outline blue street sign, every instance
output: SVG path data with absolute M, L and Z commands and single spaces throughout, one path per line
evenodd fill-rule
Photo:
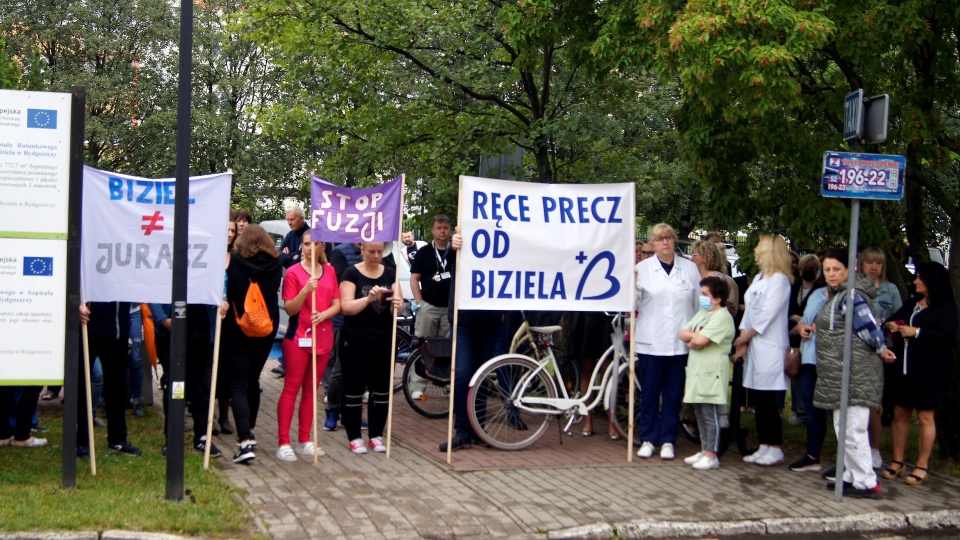
M 841 152 L 825 152 L 824 156 L 821 189 L 821 195 L 825 197 L 890 200 L 902 200 L 905 176 L 906 160 L 905 156 L 891 155 L 849 153 Z
M 860 89 L 847 95 L 844 101 L 844 140 L 848 141 L 861 138 L 863 130 L 863 115 L 864 91 Z

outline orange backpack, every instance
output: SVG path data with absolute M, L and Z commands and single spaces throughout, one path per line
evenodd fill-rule
M 249 337 L 264 337 L 270 335 L 273 331 L 273 323 L 266 305 L 265 299 L 258 284 L 250 280 L 250 284 L 243 303 L 244 309 L 244 314 L 239 317 L 236 316 L 237 310 L 234 304 L 235 318 L 237 323 L 242 332 Z

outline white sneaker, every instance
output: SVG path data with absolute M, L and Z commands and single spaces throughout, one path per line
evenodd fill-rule
M 757 458 L 753 463 L 760 466 L 770 466 L 783 463 L 784 461 L 784 455 L 781 449 L 770 447 L 765 454 Z
M 369 440 L 369 445 L 375 453 L 385 453 L 387 449 L 381 437 L 374 437 Z
M 883 468 L 883 462 L 882 457 L 880 451 L 876 449 L 872 449 L 872 469 L 879 469 Z
M 660 455 L 661 460 L 673 460 L 675 457 L 674 445 L 671 443 L 664 443 L 661 448 Z
M 752 454 L 743 457 L 743 461 L 747 463 L 755 463 L 756 460 L 763 455 L 771 448 L 767 445 L 761 445 L 757 451 Z
M 684 459 L 684 463 L 689 464 L 687 465 L 692 465 L 696 463 L 702 458 L 705 456 L 702 452 L 699 452 L 695 454 Z
M 637 453 L 638 457 L 645 459 L 652 457 L 654 450 L 654 445 L 647 441 L 646 441 L 641 444 L 640 448 Z
M 307 441 L 309 442 L 300 443 L 299 452 L 302 455 L 307 456 L 312 458 L 314 454 L 314 445 L 312 441 Z M 320 447 L 316 447 L 316 451 L 319 458 L 320 457 L 325 456 L 325 452 Z
M 411 393 L 410 397 L 412 400 L 419 401 L 423 396 L 423 392 L 419 391 L 415 391 Z
M 289 445 L 282 445 L 277 449 L 276 453 L 276 457 L 281 460 L 290 462 L 297 461 L 297 458 L 291 446 Z
M 719 468 L 720 463 L 718 458 L 714 457 L 713 458 L 705 456 L 703 456 L 702 459 L 693 464 L 693 469 L 702 471 L 711 470 Z

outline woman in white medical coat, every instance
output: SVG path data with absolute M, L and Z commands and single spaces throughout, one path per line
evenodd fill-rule
M 656 446 L 661 444 L 660 459 L 670 460 L 675 458 L 674 446 L 679 428 L 679 418 L 684 386 L 688 347 L 679 337 L 680 329 L 699 311 L 700 273 L 695 263 L 675 253 L 675 233 L 670 225 L 659 223 L 650 230 L 650 241 L 657 254 L 637 264 L 637 318 L 634 336 L 639 365 L 640 381 L 643 398 L 640 405 L 639 438 L 642 442 L 637 456 L 650 459 Z
M 744 457 L 744 461 L 763 466 L 769 466 L 784 462 L 784 455 L 780 447 L 782 443 L 782 425 L 776 398 L 778 393 L 787 389 L 789 381 L 784 372 L 784 357 L 789 344 L 788 332 L 789 300 L 792 279 L 791 260 L 785 240 L 778 235 L 763 235 L 754 251 L 756 263 L 761 270 L 746 293 L 745 311 L 740 326 L 741 334 L 734 343 L 736 349 L 735 358 L 745 358 L 743 386 L 751 391 L 751 400 L 756 412 L 756 426 L 760 447 L 756 452 Z

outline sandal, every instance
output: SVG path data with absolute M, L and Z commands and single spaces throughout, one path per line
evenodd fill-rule
M 925 484 L 929 477 L 928 468 L 922 467 L 915 467 L 913 472 L 906 477 L 905 482 L 908 485 L 920 485 Z M 924 471 L 924 476 L 921 477 L 916 474 L 916 471 Z
M 884 469 L 881 474 L 882 478 L 887 479 L 894 479 L 898 477 L 903 476 L 906 472 L 906 470 L 903 461 L 891 461 L 890 466 Z M 895 469 L 892 465 L 900 465 Z

